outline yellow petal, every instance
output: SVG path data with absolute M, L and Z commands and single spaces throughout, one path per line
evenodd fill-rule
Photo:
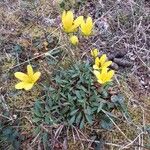
M 33 77 L 34 83 L 38 80 L 41 75 L 41 73 L 39 72 L 35 72 L 37 73 L 34 73 Z
M 18 89 L 22 89 L 29 90 L 33 87 L 34 83 L 20 82 L 14 86 L 16 87 L 14 88 Z
M 81 25 L 82 28 L 84 28 L 86 24 L 86 23 L 84 19 L 83 17 L 83 19 L 80 25 Z
M 89 28 L 91 30 L 93 27 L 92 18 L 90 17 L 88 17 L 86 21 L 87 28 Z
M 100 58 L 99 60 L 101 64 L 101 66 L 104 64 L 107 58 L 106 54 L 103 54 Z
M 67 18 L 71 23 L 72 26 L 73 20 L 74 19 L 73 12 L 72 11 L 68 11 L 66 17 L 67 15 Z
M 104 84 L 104 80 L 103 82 L 100 78 L 99 80 L 97 80 L 100 84 Z
M 91 30 L 86 26 L 84 26 L 81 30 L 83 34 L 83 35 L 88 36 L 91 34 Z
M 25 90 L 29 90 L 33 87 L 34 83 L 25 83 L 24 88 Z
M 74 22 L 72 26 L 70 26 L 72 27 L 68 29 L 67 32 L 76 32 L 78 27 L 80 26 L 83 21 L 83 16 L 79 16 Z
M 65 20 L 66 12 L 64 9 L 62 16 L 62 22 L 66 21 Z
M 94 74 L 97 78 L 98 80 L 100 76 L 100 72 L 96 70 L 93 71 Z
M 84 32 L 85 32 L 86 26 L 86 24 L 84 20 L 82 21 L 80 27 L 81 25 L 81 31 Z
M 98 82 L 101 84 L 105 83 L 104 82 L 102 76 L 102 75 L 99 71 L 95 70 L 93 71 L 96 77 Z
M 105 84 L 106 82 L 110 82 L 114 74 L 114 71 L 113 70 L 109 71 L 108 72 L 108 68 L 105 67 L 101 69 L 101 72 L 100 72 L 96 70 L 94 70 L 94 73 L 97 78 L 97 81 L 101 84 Z
M 81 24 L 81 31 L 85 36 L 89 36 L 91 34 L 93 26 L 92 19 L 93 18 L 89 17 L 86 19 L 86 22 L 83 20 Z
M 107 79 L 109 82 L 112 78 L 115 72 L 113 71 L 115 70 L 110 70 L 111 71 L 108 71 L 107 75 Z
M 32 66 L 30 65 L 28 65 L 27 68 L 27 73 L 29 77 L 32 77 L 34 73 L 33 70 Z
M 79 42 L 78 37 L 76 36 L 72 36 L 70 37 L 70 41 L 73 45 L 77 45 Z
M 106 68 L 112 64 L 112 61 L 109 61 L 105 62 L 102 66 L 102 67 L 106 67 Z
M 83 21 L 83 16 L 81 16 L 77 17 L 74 21 L 74 24 L 76 28 L 81 25 L 84 20 Z
M 23 89 L 26 83 L 27 82 L 20 82 L 14 86 L 16 87 L 14 88 L 19 89 Z
M 107 74 L 108 68 L 104 67 L 100 68 L 102 69 L 101 72 L 101 74 L 104 74 L 102 75 Z
M 28 76 L 24 73 L 20 72 L 17 72 L 14 74 L 16 78 L 22 81 L 26 81 L 25 82 L 29 80 Z
M 91 55 L 96 58 L 98 55 L 98 49 L 94 49 L 91 51 Z
M 76 32 L 77 30 L 76 26 L 72 25 L 70 29 L 69 27 L 66 31 L 68 33 Z
M 93 65 L 93 69 L 97 70 L 100 69 L 99 66 L 95 65 Z
M 65 23 L 64 24 L 66 29 L 72 28 L 71 27 L 73 24 L 73 12 L 72 11 L 68 11 L 65 18 Z
M 96 57 L 95 61 L 95 65 L 99 66 L 100 62 L 99 64 L 100 60 L 99 57 Z

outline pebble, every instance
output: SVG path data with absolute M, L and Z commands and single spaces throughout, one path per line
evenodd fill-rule
M 133 63 L 130 62 L 126 60 L 118 58 L 114 58 L 114 60 L 113 61 L 120 66 L 125 67 L 129 67 L 133 66 Z
M 119 69 L 119 66 L 115 63 L 113 62 L 110 67 L 112 68 L 110 69 L 117 70 Z
M 135 59 L 135 57 L 130 57 L 130 60 L 134 61 Z
M 142 80 L 140 81 L 142 85 L 145 85 L 145 82 Z
M 121 58 L 125 56 L 127 52 L 125 51 L 118 51 L 116 52 L 108 55 L 108 57 L 111 61 L 112 60 L 115 58 Z

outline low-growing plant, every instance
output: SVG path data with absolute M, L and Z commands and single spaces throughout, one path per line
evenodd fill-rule
M 17 128 L 15 128 L 16 125 L 17 127 L 19 123 L 18 120 L 12 120 L 14 119 L 10 117 L 10 113 L 1 107 L 1 99 L 0 102 L 0 111 L 2 112 L 0 118 L 0 149 L 12 149 L 16 150 L 20 149 L 21 143 L 22 139 L 23 141 L 23 136 L 22 136 Z
M 122 107 L 123 113 L 126 107 L 125 106 L 124 101 L 121 96 L 121 103 L 119 103 L 120 98 L 118 97 L 121 95 L 113 95 L 109 94 L 109 88 L 113 86 L 112 82 L 107 83 L 103 85 L 98 84 L 96 81 L 92 71 L 92 66 L 87 61 L 86 63 L 82 62 L 77 62 L 67 69 L 60 68 L 60 70 L 55 71 L 51 80 L 51 85 L 45 87 L 45 97 L 44 101 L 39 99 L 35 103 L 33 110 L 33 120 L 37 125 L 42 124 L 46 124 L 50 125 L 59 124 L 74 125 L 82 129 L 86 123 L 91 125 L 95 122 L 99 123 L 101 127 L 108 128 L 112 126 L 111 122 L 108 116 L 113 117 L 112 110 L 118 107 L 120 111 Z
M 2 148 L 0 145 L 0 149 L 1 147 L 2 149 L 7 146 L 10 147 L 11 147 L 16 150 L 18 150 L 20 148 L 22 137 L 18 131 L 14 129 L 12 125 L 5 126 L 0 123 L 0 144 L 2 141 L 3 145 Z

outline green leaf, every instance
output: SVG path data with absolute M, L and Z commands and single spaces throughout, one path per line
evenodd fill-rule
M 75 109 L 77 110 L 73 110 L 70 114 L 71 116 L 76 114 L 77 113 L 79 109 Z
M 18 53 L 21 53 L 22 51 L 22 47 L 20 45 L 16 45 L 14 48 L 14 51 Z
M 111 100 L 120 111 L 123 112 L 126 117 L 129 121 L 131 121 L 131 117 L 129 115 L 126 104 L 125 103 L 125 99 L 123 95 L 121 94 L 117 94 L 119 95 L 115 95 L 111 96 Z
M 113 127 L 113 124 L 110 119 L 106 116 L 104 117 L 103 115 L 103 119 L 101 120 L 101 124 L 100 122 L 102 128 L 109 130 Z
M 51 124 L 51 120 L 50 120 L 49 116 L 45 116 L 45 120 L 44 120 L 46 124 Z
M 35 137 L 38 133 L 39 135 L 39 133 L 41 130 L 41 128 L 40 127 L 36 127 L 33 133 Z
M 79 73 L 74 73 L 76 74 L 72 75 L 72 78 L 78 77 L 79 75 Z
M 3 130 L 3 135 L 6 136 L 10 135 L 12 133 L 12 129 L 8 128 L 7 128 Z
M 113 103 L 109 102 L 106 103 L 109 110 L 113 109 L 115 107 Z
M 32 121 L 36 123 L 40 121 L 42 121 L 42 119 L 40 118 L 36 118 L 38 117 L 32 119 Z
M 38 110 L 40 109 L 36 109 L 35 108 L 34 113 L 37 117 L 42 117 L 42 115 L 41 111 Z
M 102 109 L 104 105 L 103 101 L 102 103 L 101 101 L 99 107 L 98 105 L 97 113 L 99 113 Z
M 91 115 L 92 114 L 92 110 L 88 105 L 87 107 L 84 112 L 86 113 L 84 114 Z
M 43 144 L 47 143 L 48 139 L 48 134 L 47 133 L 43 133 L 42 138 Z
M 56 90 L 52 87 L 49 87 L 48 90 L 50 92 L 54 91 Z
M 118 101 L 119 104 L 123 104 L 125 100 L 125 98 L 120 94 L 116 95 L 111 96 L 111 100 L 113 103 L 117 103 Z
M 85 87 L 81 85 L 79 88 L 83 90 L 84 92 L 88 93 L 88 91 Z
M 93 119 L 91 115 L 85 115 L 86 119 L 87 119 L 88 123 L 92 125 L 93 123 L 92 119 Z
M 107 98 L 108 96 L 108 92 L 107 91 L 103 89 L 101 93 L 103 98 Z
M 150 135 L 150 125 L 146 125 L 145 127 L 145 131 Z
M 68 100 L 71 101 L 72 101 L 72 97 L 68 92 L 67 97 L 68 95 Z
M 76 119 L 76 123 L 79 124 L 81 120 L 82 114 L 81 112 L 77 115 Z
M 85 120 L 83 116 L 81 123 L 80 124 L 80 128 L 81 130 L 84 126 L 84 124 Z
M 37 109 L 41 109 L 41 104 L 42 104 L 40 100 L 37 100 L 35 103 L 35 108 Z
M 42 117 L 42 113 L 41 111 L 42 107 L 42 104 L 38 99 L 35 103 L 33 111 L 34 115 L 39 116 L 37 117 Z
M 75 116 L 76 118 L 75 114 L 74 117 L 73 115 L 69 121 L 69 124 L 72 125 L 75 121 Z
M 75 93 L 77 97 L 77 98 L 81 100 L 82 98 L 79 90 L 76 90 Z

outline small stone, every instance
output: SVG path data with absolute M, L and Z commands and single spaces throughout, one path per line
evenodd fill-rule
M 122 50 L 116 52 L 116 56 L 114 57 L 119 58 L 120 58 L 124 57 L 127 53 L 128 52 L 124 50 L 120 51 Z
M 134 61 L 135 59 L 135 57 L 130 57 L 130 60 Z
M 114 70 L 118 70 L 119 68 L 119 66 L 115 63 L 113 62 L 110 67 L 110 68 Z
M 121 58 L 125 56 L 127 52 L 125 51 L 118 51 L 114 53 L 110 53 L 108 56 L 109 59 L 112 60 L 115 58 Z
M 140 81 L 142 85 L 145 85 L 145 82 L 142 80 Z
M 112 60 L 120 66 L 125 67 L 129 67 L 133 66 L 133 63 L 123 59 L 118 58 L 114 58 L 114 60 Z
M 17 119 L 17 115 L 14 114 L 13 117 L 13 119 Z
M 108 54 L 108 58 L 109 60 L 113 60 L 115 57 L 116 56 L 112 54 Z

